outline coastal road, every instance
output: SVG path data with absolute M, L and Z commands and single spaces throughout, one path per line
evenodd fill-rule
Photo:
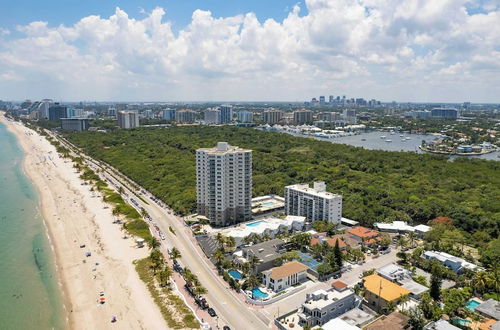
M 193 273 L 197 275 L 202 285 L 209 291 L 205 296 L 211 307 L 215 309 L 221 320 L 215 320 L 220 327 L 227 325 L 234 329 L 268 329 L 270 320 L 258 311 L 255 311 L 232 293 L 227 283 L 222 280 L 217 274 L 215 268 L 202 252 L 190 231 L 179 217 L 174 216 L 171 210 L 164 208 L 149 199 L 148 204 L 141 201 L 140 197 L 147 200 L 151 194 L 147 192 L 143 194 L 137 191 L 121 178 L 122 174 L 108 165 L 102 166 L 87 155 L 85 159 L 95 167 L 102 169 L 101 174 L 108 175 L 113 178 L 113 182 L 117 184 L 127 191 L 130 197 L 135 199 L 150 215 L 167 238 L 163 243 L 167 242 L 168 247 L 176 247 L 182 254 L 181 262 L 184 267 L 188 267 Z M 61 142 L 78 150 L 75 146 L 58 136 L 54 136 Z M 174 228 L 175 236 L 168 228 Z

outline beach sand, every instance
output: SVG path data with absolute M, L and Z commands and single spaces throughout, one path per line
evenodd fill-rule
M 59 157 L 54 147 L 44 138 L 19 123 L 7 121 L 0 111 L 0 119 L 16 137 L 25 154 L 23 165 L 26 173 L 38 191 L 40 207 L 48 233 L 49 239 L 55 254 L 60 286 L 69 329 L 155 329 L 168 328 L 158 308 L 155 304 L 143 282 L 139 279 L 132 262 L 149 254 L 147 247 L 137 249 L 133 238 L 124 239 L 121 225 L 111 223 L 114 219 L 110 206 L 103 202 L 100 193 L 90 191 L 91 186 L 84 185 L 69 160 Z M 99 304 L 100 292 L 104 292 L 105 304 Z M 111 323 L 112 316 L 116 316 L 117 322 Z M 92 252 L 90 257 L 85 256 L 86 252 Z M 86 248 L 80 248 L 84 243 Z

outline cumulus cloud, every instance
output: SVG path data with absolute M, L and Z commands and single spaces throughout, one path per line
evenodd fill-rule
M 227 17 L 214 17 L 210 11 L 198 10 L 193 12 L 190 24 L 175 33 L 169 21 L 164 20 L 165 10 L 159 7 L 135 20 L 118 7 L 111 17 L 87 16 L 70 26 L 51 26 L 49 22 L 35 22 L 17 27 L 18 36 L 7 39 L 8 31 L 0 28 L 0 90 L 4 91 L 2 98 L 46 97 L 79 100 L 303 100 L 321 94 L 344 94 L 385 100 L 434 101 L 461 101 L 465 100 L 498 102 L 500 91 L 500 9 L 489 1 L 482 2 L 462 0 L 306 0 L 303 8 L 296 4 L 282 21 L 270 19 L 261 22 L 253 12 Z

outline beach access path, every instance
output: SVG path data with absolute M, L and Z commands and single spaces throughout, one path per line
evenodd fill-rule
M 168 328 L 158 308 L 153 301 L 145 285 L 139 278 L 132 261 L 148 256 L 148 249 L 138 249 L 133 239 L 125 239 L 120 225 L 113 224 L 114 218 L 108 206 L 97 191 L 91 191 L 89 185 L 84 185 L 71 162 L 59 157 L 54 147 L 43 137 L 20 123 L 9 121 L 0 112 L 0 119 L 16 137 L 25 155 L 23 163 L 24 170 L 38 191 L 39 205 L 47 229 L 50 243 L 55 255 L 58 279 L 63 299 L 67 327 L 73 329 L 157 329 Z M 116 316 L 117 322 L 111 323 L 112 316 Z M 98 303 L 101 298 L 106 299 L 104 304 Z M 86 252 L 92 253 L 88 258 Z

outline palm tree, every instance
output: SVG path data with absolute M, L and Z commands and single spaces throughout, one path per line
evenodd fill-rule
M 489 275 L 489 274 L 484 271 L 483 271 L 476 273 L 471 282 L 471 284 L 473 284 L 474 289 L 477 289 L 480 293 L 485 292 L 488 288 L 492 286 L 492 279 Z
M 170 252 L 171 259 L 175 261 L 177 259 L 181 258 L 181 254 L 179 250 L 175 247 L 174 246 Z
M 259 286 L 261 282 L 258 276 L 254 274 L 251 274 L 246 281 L 247 287 L 249 287 L 252 289 Z
M 148 243 L 149 247 L 151 250 L 156 249 L 161 246 L 161 244 L 155 237 L 151 237 L 151 239 L 149 239 L 147 243 Z
M 164 261 L 162 253 L 158 250 L 153 250 L 150 255 L 151 264 L 151 268 L 153 269 L 155 275 L 156 275 L 156 271 L 162 267 L 164 263 Z
M 118 191 L 119 194 L 123 194 L 124 192 L 124 188 L 121 186 L 119 186 Z
M 217 242 L 219 246 L 219 248 L 220 248 L 224 249 L 224 245 L 225 239 L 223 235 L 219 232 L 215 237 L 215 239 Z
M 236 244 L 235 239 L 235 238 L 231 236 L 227 236 L 229 237 L 226 237 L 226 243 L 227 247 L 231 248 L 235 247 Z
M 206 288 L 200 285 L 198 286 L 196 286 L 195 290 L 194 288 L 194 293 L 195 295 L 199 295 L 206 294 L 208 292 Z
M 250 267 L 253 271 L 255 270 L 255 266 L 260 262 L 260 260 L 257 256 L 253 255 L 248 262 L 249 262 Z
M 250 263 L 246 262 L 241 265 L 241 270 L 242 270 L 244 274 L 248 274 L 251 269 Z
M 159 273 L 159 280 L 160 286 L 164 286 L 162 287 L 169 285 L 170 281 L 170 277 L 172 274 L 172 270 L 169 266 L 165 266 L 165 268 L 161 271 Z
M 216 261 L 217 266 L 221 267 L 220 266 L 224 260 L 225 258 L 224 252 L 223 249 L 219 248 L 213 253 L 213 257 Z

